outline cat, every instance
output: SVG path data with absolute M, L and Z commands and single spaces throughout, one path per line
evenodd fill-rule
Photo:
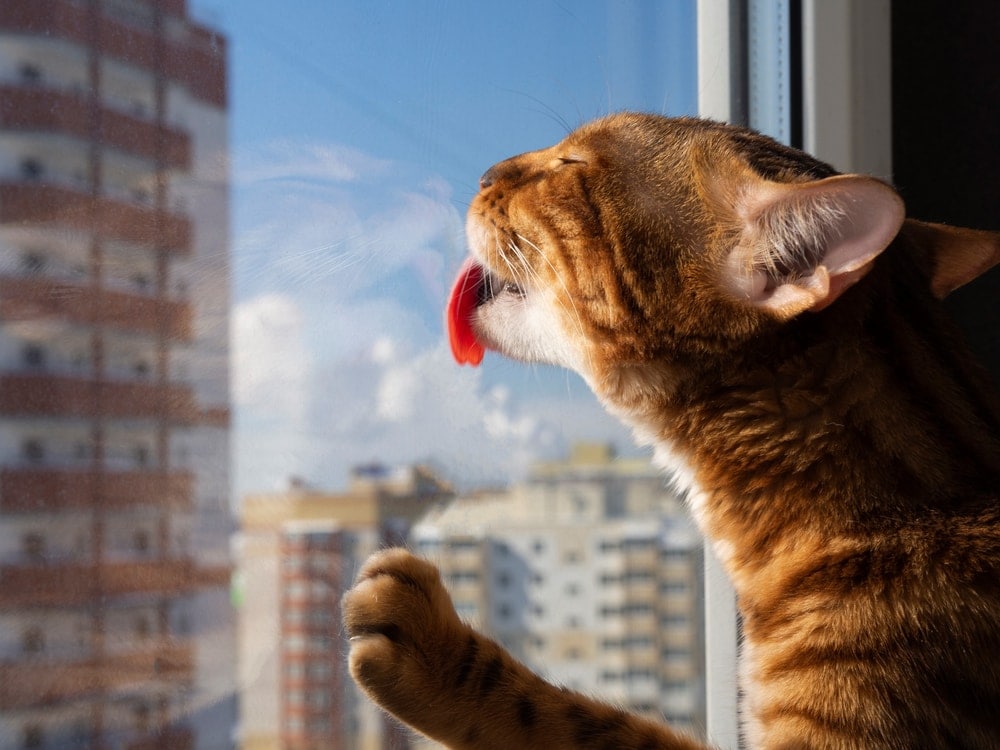
M 558 364 L 580 373 L 609 411 L 623 419 L 686 493 L 690 511 L 734 582 L 744 626 L 742 732 L 752 748 L 1000 748 L 1000 407 L 986 376 L 964 350 L 942 308 L 941 298 L 1000 261 L 1000 234 L 907 220 L 897 191 L 872 177 L 839 174 L 824 162 L 747 129 L 696 119 L 625 113 L 589 122 L 555 146 L 502 161 L 485 172 L 467 217 L 470 256 L 456 282 L 447 310 L 452 348 L 458 361 L 477 365 L 487 349 L 524 361 Z M 343 602 L 352 676 L 371 698 L 409 725 L 452 748 L 703 748 L 704 744 L 660 724 L 547 683 L 459 619 L 433 565 L 395 548 L 370 558 Z

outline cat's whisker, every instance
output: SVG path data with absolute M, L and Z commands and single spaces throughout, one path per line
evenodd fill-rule
M 548 266 L 558 280 L 565 294 L 556 296 L 560 304 L 566 310 L 565 301 L 568 301 L 577 324 L 577 331 L 583 338 L 585 330 L 579 310 L 573 297 L 567 286 L 563 277 L 552 262 L 537 244 L 533 242 L 518 232 L 514 235 L 521 241 L 529 245 Z M 590 357 L 588 349 L 588 359 Z

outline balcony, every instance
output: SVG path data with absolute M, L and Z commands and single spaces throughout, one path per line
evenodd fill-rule
M 0 609 L 18 609 L 28 607 L 77 607 L 109 597 L 143 594 L 174 596 L 190 592 L 201 584 L 201 574 L 190 559 L 162 559 L 155 560 L 106 563 L 99 565 L 88 563 L 9 565 L 0 566 Z
M 175 424 L 195 424 L 201 416 L 190 386 L 141 382 L 102 381 L 40 373 L 36 374 L 0 374 L 0 415 L 28 417 L 58 417 L 128 419 L 162 419 Z
M 62 38 L 84 45 L 95 45 L 100 54 L 150 70 L 161 70 L 168 79 L 185 85 L 196 98 L 221 107 L 226 106 L 225 39 L 194 24 L 188 26 L 190 33 L 185 41 L 159 38 L 149 30 L 137 28 L 105 16 L 99 18 L 95 38 L 87 7 L 67 0 L 4 0 L 0 5 L 0 29 Z M 175 0 L 165 10 L 175 13 L 182 5 Z
M 141 506 L 150 506 L 185 511 L 192 509 L 194 477 L 190 472 L 135 471 L 119 472 L 101 472 L 90 469 L 20 469 L 4 468 L 0 473 L 0 510 L 4 513 L 57 512 L 92 509 L 98 503 L 103 510 L 120 510 Z
M 185 254 L 190 253 L 192 237 L 191 222 L 184 216 L 106 197 L 95 197 L 86 191 L 62 185 L 40 183 L 0 182 L 0 223 L 40 224 L 86 232 L 94 231 L 105 238 L 171 250 Z
M 102 325 L 127 331 L 155 335 L 161 332 L 169 340 L 189 342 L 193 335 L 191 306 L 186 303 L 142 295 L 104 289 L 97 290 L 87 286 L 38 277 L 0 276 L 0 319 L 7 321 L 25 321 L 43 319 L 56 319 L 84 325 Z
M 0 128 L 18 129 L 62 133 L 86 139 L 92 138 L 90 103 L 85 95 L 33 86 L 2 85 L 0 89 Z M 190 169 L 191 159 L 190 139 L 184 132 L 102 106 L 100 111 L 98 139 L 103 143 L 135 155 L 162 163 L 164 167 L 185 170 Z
M 74 661 L 51 661 L 0 662 L 0 710 L 7 711 L 64 703 L 110 692 L 125 690 L 157 680 L 190 681 L 194 676 L 194 647 L 164 641 L 157 645 L 140 649 L 127 653 Z M 178 745 L 154 745 L 148 747 L 178 747 Z

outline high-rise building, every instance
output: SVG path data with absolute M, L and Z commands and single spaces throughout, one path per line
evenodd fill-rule
M 602 698 L 700 735 L 705 731 L 702 631 L 702 544 L 677 495 L 666 486 L 662 474 L 644 460 L 616 458 L 608 446 L 581 443 L 567 460 L 535 465 L 528 479 L 507 491 L 467 495 L 427 515 L 410 533 L 415 549 L 437 563 L 460 616 L 498 640 L 527 665 L 558 684 Z
M 229 492 L 227 86 L 224 38 L 188 18 L 185 0 L 4 0 L 0 5 L 0 746 L 7 748 L 222 748 L 230 746 L 234 717 L 235 638 L 229 595 L 229 536 L 232 529 Z
M 296 481 L 288 491 L 246 496 L 242 504 L 238 578 L 240 691 L 239 743 L 242 750 L 301 750 L 336 747 L 345 750 L 401 750 L 408 747 L 407 734 L 362 697 L 347 674 L 339 604 L 364 559 L 380 546 L 400 544 L 406 540 L 410 525 L 432 507 L 453 497 L 450 488 L 422 466 L 391 470 L 375 465 L 354 468 L 348 490 L 338 493 L 318 491 Z

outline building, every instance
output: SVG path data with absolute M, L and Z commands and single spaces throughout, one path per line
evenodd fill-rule
M 417 550 L 438 564 L 460 615 L 502 643 L 525 664 L 555 682 L 703 735 L 705 720 L 702 639 L 702 550 L 700 537 L 689 521 L 678 497 L 665 486 L 663 475 L 642 459 L 618 459 L 606 445 L 577 445 L 569 460 L 536 465 L 527 481 L 504 492 L 472 494 L 432 512 L 413 528 L 411 538 Z
M 231 513 L 229 495 L 227 86 L 224 38 L 188 19 L 185 0 L 5 0 L 0 6 L 0 746 L 7 748 L 222 748 L 230 746 L 234 717 L 234 622 L 229 598 Z
M 453 497 L 450 488 L 422 466 L 391 470 L 374 465 L 354 468 L 349 489 L 340 493 L 321 492 L 295 481 L 289 491 L 247 496 L 243 503 L 239 549 L 239 579 L 240 747 L 244 750 L 301 750 L 337 747 L 346 750 L 370 750 L 408 747 L 407 735 L 359 694 L 347 673 L 339 603 L 362 562 L 380 546 L 401 543 L 407 538 L 410 525 L 430 508 Z

